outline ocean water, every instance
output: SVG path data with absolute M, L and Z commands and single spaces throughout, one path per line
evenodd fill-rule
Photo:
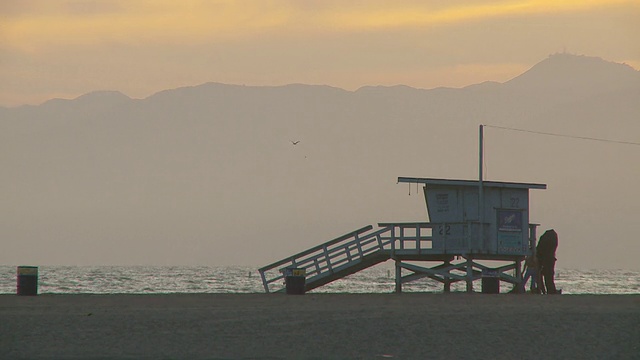
M 256 267 L 236 266 L 212 267 L 204 266 L 39 266 L 39 294 L 152 294 L 175 293 L 263 293 L 264 289 Z M 584 270 L 556 269 L 556 285 L 566 294 L 640 294 L 640 271 L 624 270 Z M 357 273 L 314 290 L 313 293 L 392 293 L 394 289 L 394 271 L 386 267 L 377 266 Z M 16 294 L 17 267 L 2 265 L 0 269 L 0 294 Z M 423 279 L 414 282 L 403 284 L 403 292 L 442 292 L 442 285 L 430 279 Z M 467 285 L 463 282 L 452 284 L 452 291 L 465 291 Z M 505 283 L 500 283 L 500 292 L 508 292 L 512 286 Z M 477 280 L 474 285 L 476 291 L 480 291 L 481 284 Z

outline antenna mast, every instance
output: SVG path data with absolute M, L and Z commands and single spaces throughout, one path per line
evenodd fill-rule
M 483 215 L 484 209 L 483 182 L 483 127 L 482 123 L 479 127 L 479 201 L 478 205 L 479 217 L 479 240 L 484 247 L 483 231 L 484 213 Z

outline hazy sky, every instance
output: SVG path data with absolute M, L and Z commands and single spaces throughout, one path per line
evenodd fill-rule
M 142 98 L 164 89 L 210 82 L 256 85 L 279 85 L 291 83 L 325 84 L 352 90 L 364 85 L 385 85 L 404 84 L 421 88 L 444 86 L 459 87 L 488 80 L 505 81 L 521 73 L 551 53 L 564 51 L 601 57 L 640 68 L 640 1 L 636 0 L 451 0 L 342 1 L 332 0 L 210 0 L 153 0 L 23 0 L 0 2 L 0 106 L 37 104 L 54 97 L 72 98 L 93 90 L 118 90 L 133 98 Z

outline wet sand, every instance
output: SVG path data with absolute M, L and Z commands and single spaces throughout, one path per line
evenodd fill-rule
M 373 359 L 377 358 L 428 359 L 474 358 L 479 359 L 640 359 L 640 295 L 562 295 L 550 296 L 501 294 L 497 295 L 455 293 L 449 294 L 414 294 L 309 294 L 302 296 L 270 294 L 82 295 L 42 295 L 35 297 L 0 295 L 0 359 Z

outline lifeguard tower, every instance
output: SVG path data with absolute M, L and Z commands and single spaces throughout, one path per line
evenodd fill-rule
M 464 180 L 399 177 L 398 183 L 422 184 L 429 222 L 379 223 L 377 228 L 369 225 L 259 269 L 265 292 L 280 291 L 286 269 L 294 268 L 303 269 L 306 273 L 305 292 L 387 260 L 395 261 L 395 292 L 400 293 L 404 283 L 427 277 L 442 283 L 445 292 L 449 292 L 453 283 L 465 281 L 467 292 L 473 292 L 473 282 L 482 279 L 484 284 L 495 284 L 492 292 L 499 292 L 499 282 L 513 283 L 515 290 L 522 289 L 521 263 L 535 248 L 537 224 L 529 223 L 529 189 L 546 189 L 546 184 L 482 181 L 482 165 L 478 180 Z M 482 125 L 480 131 L 480 164 L 482 164 Z M 488 262 L 502 264 L 489 266 Z
M 452 281 L 467 281 L 467 290 L 472 291 L 473 281 L 484 276 L 491 277 L 516 285 L 520 284 L 522 279 L 521 262 L 535 248 L 537 224 L 529 223 L 529 189 L 547 189 L 545 184 L 500 182 L 486 181 L 482 182 L 476 181 L 400 177 L 397 182 L 424 184 L 423 188 L 432 232 L 431 252 L 435 255 L 421 258 L 408 256 L 408 260 L 438 261 L 443 262 L 435 267 L 427 268 L 403 263 L 403 256 L 398 257 L 396 264 L 397 274 L 402 268 L 415 272 L 405 280 L 427 276 L 443 283 L 447 292 Z M 495 268 L 491 268 L 475 260 L 487 260 L 508 262 L 508 264 Z M 396 278 L 397 292 L 403 281 L 403 277 Z M 515 269 L 515 276 L 507 274 Z M 454 259 L 463 260 L 453 263 Z

